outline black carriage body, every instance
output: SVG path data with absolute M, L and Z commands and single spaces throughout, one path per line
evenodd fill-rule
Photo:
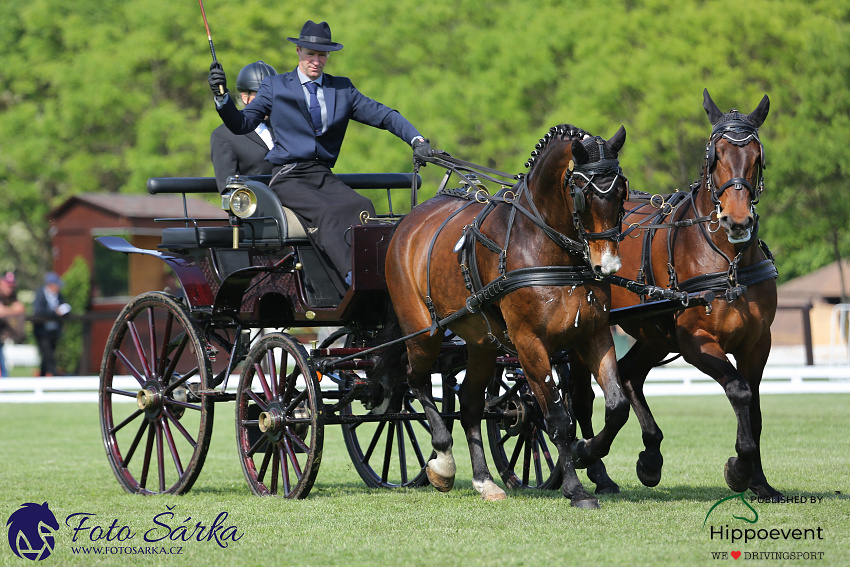
M 339 326 L 355 320 L 365 321 L 386 315 L 374 313 L 376 306 L 383 305 L 386 297 L 384 261 L 396 218 L 392 215 L 367 225 L 353 226 L 350 236 L 352 251 L 352 283 L 344 296 L 335 288 L 295 215 L 281 205 L 265 183 L 267 175 L 243 179 L 244 183 L 257 197 L 257 213 L 251 217 L 238 220 L 232 216 L 230 224 L 218 219 L 171 217 L 156 220 L 184 225 L 164 228 L 158 250 L 139 249 L 116 237 L 102 237 L 97 240 L 104 246 L 115 251 L 153 255 L 163 260 L 174 272 L 180 283 L 189 309 L 202 319 L 236 319 L 245 327 Z M 341 179 L 355 189 L 398 189 L 411 187 L 414 174 L 390 173 L 386 174 L 341 174 Z M 149 193 L 211 193 L 217 190 L 213 178 L 153 178 L 148 181 Z

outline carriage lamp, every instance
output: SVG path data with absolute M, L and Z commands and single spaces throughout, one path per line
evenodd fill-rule
M 240 188 L 230 194 L 229 203 L 229 210 L 236 216 L 240 218 L 245 218 L 250 216 L 256 211 L 257 205 L 257 199 L 255 194 L 250 189 L 244 188 Z

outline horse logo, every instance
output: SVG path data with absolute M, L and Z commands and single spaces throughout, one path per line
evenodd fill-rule
M 11 515 L 7 521 L 8 531 L 8 542 L 13 552 L 20 557 L 35 561 L 40 561 L 49 557 L 54 548 L 55 544 L 53 533 L 61 527 L 46 502 L 44 504 L 26 503 Z
M 725 502 L 736 499 L 740 499 L 741 501 L 754 515 L 752 519 L 742 516 L 732 515 L 733 518 L 749 523 L 756 523 L 758 520 L 758 513 L 747 501 L 745 497 L 745 492 L 741 492 L 718 500 L 710 509 L 705 518 L 703 526 L 704 527 L 713 510 Z

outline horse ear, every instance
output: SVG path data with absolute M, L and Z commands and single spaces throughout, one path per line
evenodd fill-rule
M 608 147 L 613 151 L 615 155 L 619 153 L 625 142 L 626 138 L 626 130 L 622 124 L 620 128 L 607 142 Z
M 748 115 L 751 121 L 758 127 L 763 123 L 767 116 L 769 111 L 769 98 L 765 94 L 763 98 L 755 110 Z
M 576 164 L 586 164 L 589 160 L 589 155 L 587 151 L 579 140 L 573 140 L 571 144 L 571 152 L 573 159 Z
M 711 98 L 706 88 L 704 91 L 704 102 L 703 106 L 708 115 L 709 120 L 712 125 L 718 120 L 722 117 L 723 113 L 717 106 Z

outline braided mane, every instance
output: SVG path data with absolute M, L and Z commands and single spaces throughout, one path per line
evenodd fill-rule
M 561 124 L 550 128 L 548 132 L 542 137 L 536 145 L 534 150 L 531 152 L 531 156 L 525 164 L 525 167 L 531 169 L 540 155 L 553 139 L 564 140 L 573 137 L 574 130 L 570 130 L 575 127 L 568 124 Z M 580 134 L 586 134 L 586 132 L 580 131 Z

